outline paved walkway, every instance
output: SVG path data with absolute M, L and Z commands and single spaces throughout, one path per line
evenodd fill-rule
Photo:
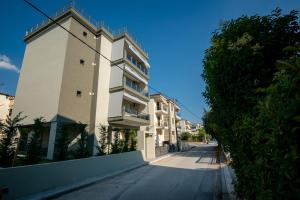
M 208 145 L 202 145 L 187 152 L 179 153 L 173 156 L 161 160 L 150 165 L 145 166 L 118 176 L 89 186 L 57 198 L 61 200 L 93 199 L 116 200 L 127 200 L 168 199 L 172 200 L 181 199 L 185 200 L 194 199 L 208 200 L 213 199 L 219 199 L 221 191 L 221 185 L 219 164 L 216 164 L 216 158 L 215 145 L 210 144 Z

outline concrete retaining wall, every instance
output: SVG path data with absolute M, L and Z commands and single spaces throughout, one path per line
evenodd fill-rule
M 87 180 L 94 180 L 97 178 L 106 177 L 106 176 L 145 164 L 141 151 L 135 151 L 119 154 L 115 154 L 107 156 L 93 157 L 82 159 L 73 160 L 42 164 L 27 166 L 0 169 L 0 187 L 8 187 L 9 193 L 3 197 L 6 197 L 3 199 L 14 199 L 24 197 L 38 193 L 50 191 L 54 191 L 55 189 L 75 185 L 81 182 L 87 182 Z

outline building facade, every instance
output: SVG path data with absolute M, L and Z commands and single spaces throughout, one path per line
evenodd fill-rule
M 192 123 L 189 121 L 185 119 L 181 119 L 178 123 L 179 129 L 181 134 L 182 133 L 187 132 L 191 133 L 192 131 Z
M 7 118 L 9 115 L 9 118 L 12 114 L 12 112 L 14 104 L 14 96 L 8 94 L 2 93 L 0 93 L 0 122 L 4 122 Z
M 32 125 L 35 118 L 43 117 L 49 130 L 45 137 L 44 141 L 48 159 L 52 159 L 59 128 L 63 124 L 81 123 L 87 124 L 90 137 L 91 135 L 95 155 L 100 125 L 116 127 L 131 128 L 139 130 L 140 126 L 149 125 L 148 103 L 149 99 L 148 90 L 149 69 L 148 56 L 127 32 L 122 32 L 114 34 L 102 25 L 93 24 L 84 17 L 73 7 L 69 7 L 54 18 L 62 27 L 49 20 L 26 33 L 25 39 L 26 47 L 16 94 L 15 107 L 13 112 L 14 116 L 21 111 L 27 118 L 23 121 L 23 125 Z M 70 35 L 66 30 L 72 33 Z
M 150 96 L 150 100 L 148 105 L 149 109 L 150 119 L 150 124 L 148 128 L 150 133 L 151 133 L 154 141 L 155 146 L 162 146 L 165 144 L 172 144 L 177 145 L 177 129 L 176 125 L 180 118 L 179 114 L 180 108 L 174 101 L 167 98 L 161 94 L 154 94 Z

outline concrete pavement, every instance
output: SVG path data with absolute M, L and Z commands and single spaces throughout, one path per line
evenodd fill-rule
M 166 199 L 185 199 L 201 199 L 205 200 L 216 199 L 220 199 L 222 195 L 221 180 L 221 172 L 219 169 L 220 165 L 216 163 L 216 158 L 215 145 L 209 144 L 207 145 L 200 145 L 187 152 L 182 152 L 172 156 L 151 164 L 98 183 L 89 186 L 64 195 L 56 198 L 60 200 L 92 199 L 117 200 Z

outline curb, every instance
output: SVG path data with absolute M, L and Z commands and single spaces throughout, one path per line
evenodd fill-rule
M 171 157 L 179 153 L 180 152 L 172 152 L 174 153 L 170 153 L 159 157 L 153 160 L 147 162 L 150 164 L 152 164 L 159 161 L 169 157 Z

